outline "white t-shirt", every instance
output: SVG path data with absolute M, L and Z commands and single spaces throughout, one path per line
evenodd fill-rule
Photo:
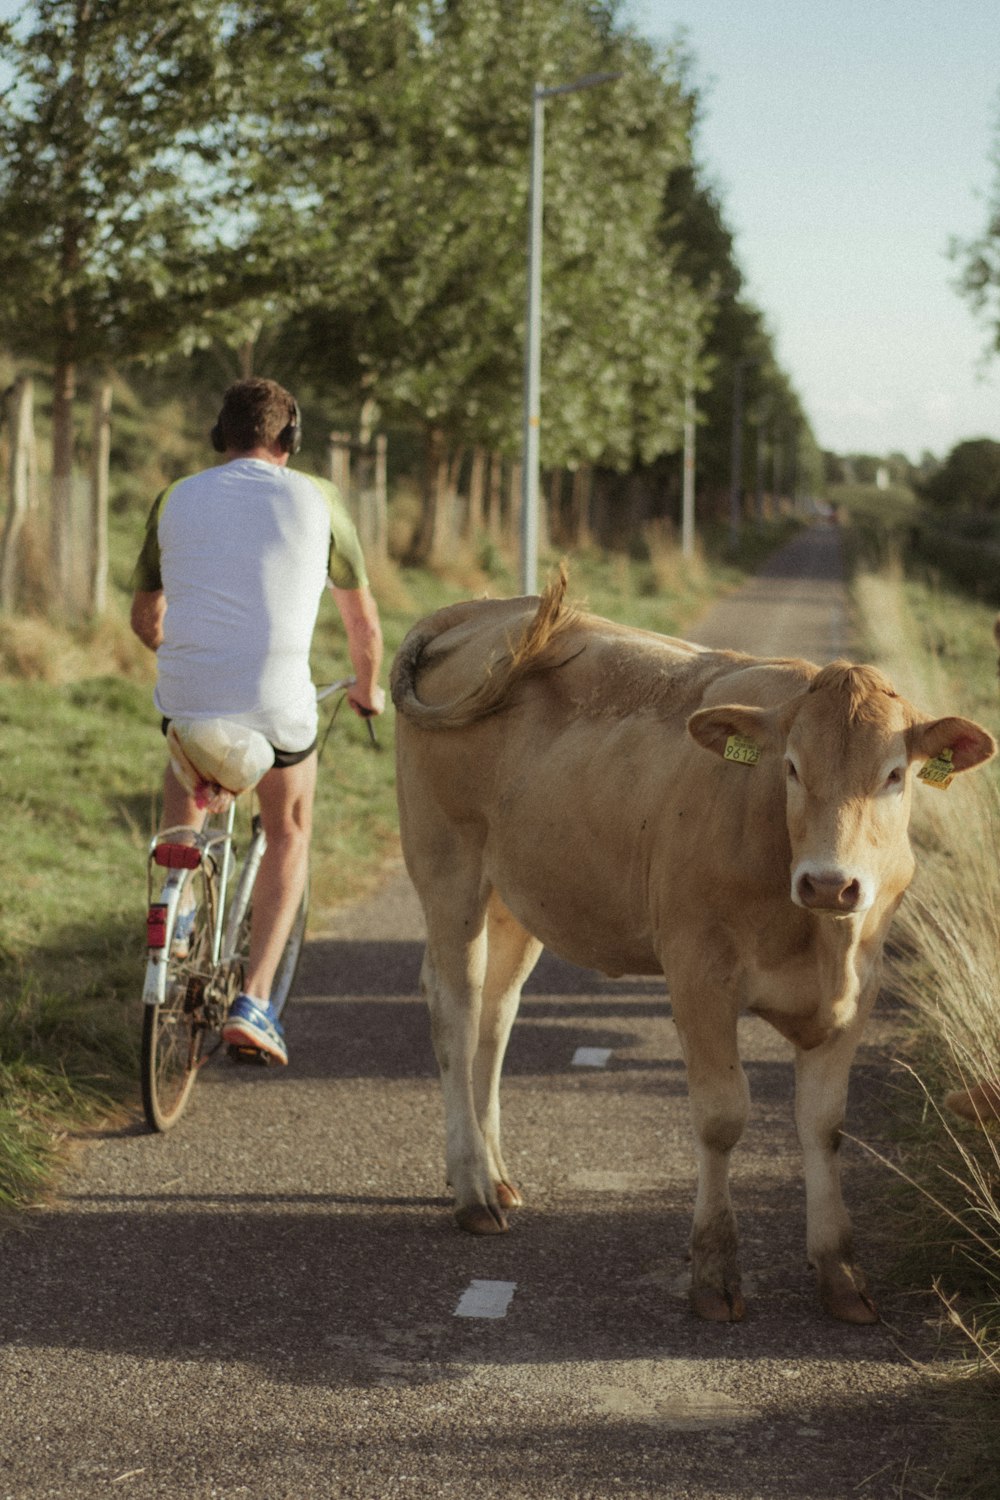
M 329 575 L 340 588 L 363 587 L 367 582 L 356 534 L 332 484 L 259 459 L 240 458 L 177 482 L 162 493 L 153 509 L 134 581 L 139 589 L 163 588 L 166 598 L 163 641 L 157 653 L 158 679 L 153 701 L 168 718 L 227 717 L 260 731 L 276 748 L 293 752 L 307 748 L 316 737 L 318 715 L 308 659 L 320 600 Z

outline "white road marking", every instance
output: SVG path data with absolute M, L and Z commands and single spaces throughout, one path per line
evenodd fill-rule
M 600 1068 L 605 1067 L 611 1055 L 611 1049 L 595 1047 L 578 1047 L 572 1058 L 572 1065 L 579 1067 L 589 1067 Z
M 497 1319 L 505 1316 L 517 1285 L 513 1282 L 489 1280 L 473 1280 L 460 1299 L 454 1313 L 455 1317 Z

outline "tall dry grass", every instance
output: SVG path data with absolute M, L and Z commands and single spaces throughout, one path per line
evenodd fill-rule
M 969 1334 L 988 1363 L 1000 1373 L 1000 1124 L 988 1107 L 972 1120 L 963 1119 L 945 1104 L 948 1094 L 983 1082 L 1000 1083 L 1000 777 L 996 763 L 958 779 L 944 792 L 922 786 L 915 789 L 912 832 L 917 858 L 917 874 L 895 924 L 894 986 L 914 1017 L 914 1041 L 907 1063 L 911 1119 L 904 1129 L 903 1172 L 919 1189 L 932 1217 L 912 1228 L 934 1262 L 951 1320 Z M 897 571 L 857 579 L 854 597 L 868 650 L 907 697 L 928 714 L 956 713 L 974 717 L 994 732 L 999 725 L 991 611 L 904 581 Z

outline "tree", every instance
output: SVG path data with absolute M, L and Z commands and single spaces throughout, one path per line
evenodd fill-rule
M 356 371 L 365 392 L 395 422 L 423 423 L 433 444 L 484 444 L 517 452 L 520 446 L 530 101 L 533 82 L 560 83 L 600 70 L 623 73 L 608 89 L 562 98 L 552 107 L 545 159 L 544 462 L 551 464 L 598 458 L 621 467 L 678 441 L 684 360 L 697 342 L 701 302 L 664 259 L 655 234 L 662 178 L 688 152 L 688 109 L 675 64 L 617 25 L 614 6 L 585 0 L 451 0 L 439 6 L 308 0 L 293 7 L 294 43 L 259 81 L 265 112 L 281 133 L 282 173 L 260 176 L 261 238 L 273 248 L 291 217 L 296 235 L 284 241 L 305 324 L 316 332 L 309 365 Z M 258 22 L 263 34 L 286 25 L 286 0 L 273 0 Z
M 970 241 L 954 240 L 951 247 L 952 258 L 962 265 L 958 290 L 984 319 L 990 332 L 992 352 L 1000 352 L 1000 122 L 990 158 L 994 169 L 994 180 L 987 206 L 987 221 L 981 236 Z
M 154 353 L 180 341 L 217 297 L 224 301 L 230 281 L 221 262 L 213 269 L 209 252 L 221 248 L 213 222 L 223 185 L 210 174 L 222 151 L 221 121 L 226 117 L 232 77 L 226 52 L 227 8 L 214 0 L 176 0 L 167 8 L 156 0 L 35 0 L 18 22 L 0 31 L 0 61 L 14 80 L 0 100 L 0 256 L 7 271 L 0 290 L 0 338 L 16 354 L 54 370 L 50 531 L 53 599 L 73 613 L 87 595 L 75 568 L 73 525 L 73 405 L 81 370 L 99 372 L 113 361 Z
M 819 484 L 822 480 L 822 460 L 806 416 L 786 374 L 780 368 L 763 314 L 744 295 L 742 274 L 736 258 L 734 241 L 719 193 L 704 177 L 696 161 L 679 165 L 666 180 L 659 233 L 664 249 L 707 304 L 704 358 L 708 373 L 698 403 L 703 426 L 698 441 L 699 485 L 720 511 L 732 481 L 734 407 L 737 382 L 741 385 L 744 418 L 755 430 L 756 442 L 741 441 L 742 465 L 739 487 L 793 490 L 796 483 Z
M 975 512 L 1000 512 L 1000 442 L 983 438 L 960 442 L 951 451 L 940 468 L 921 486 L 921 493 L 935 505 L 943 509 L 954 509 Z

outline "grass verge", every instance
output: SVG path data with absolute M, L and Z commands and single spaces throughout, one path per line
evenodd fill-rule
M 983 1125 L 955 1116 L 943 1102 L 950 1091 L 984 1079 L 998 1080 L 1000 1060 L 1000 769 L 994 764 L 957 781 L 945 792 L 916 788 L 913 823 L 918 872 L 893 928 L 892 986 L 907 1006 L 912 1025 L 894 1096 L 897 1237 L 900 1247 L 896 1274 L 904 1285 L 936 1286 L 945 1323 L 962 1334 L 965 1359 L 951 1367 L 939 1390 L 950 1436 L 941 1473 L 934 1475 L 934 1493 L 976 1498 L 996 1495 L 1000 1458 L 1000 1197 L 1000 1121 Z M 887 670 L 897 688 L 929 714 L 959 712 L 997 730 L 996 658 L 991 635 L 993 609 L 890 567 L 879 574 L 861 572 L 855 581 L 854 598 L 867 653 Z

